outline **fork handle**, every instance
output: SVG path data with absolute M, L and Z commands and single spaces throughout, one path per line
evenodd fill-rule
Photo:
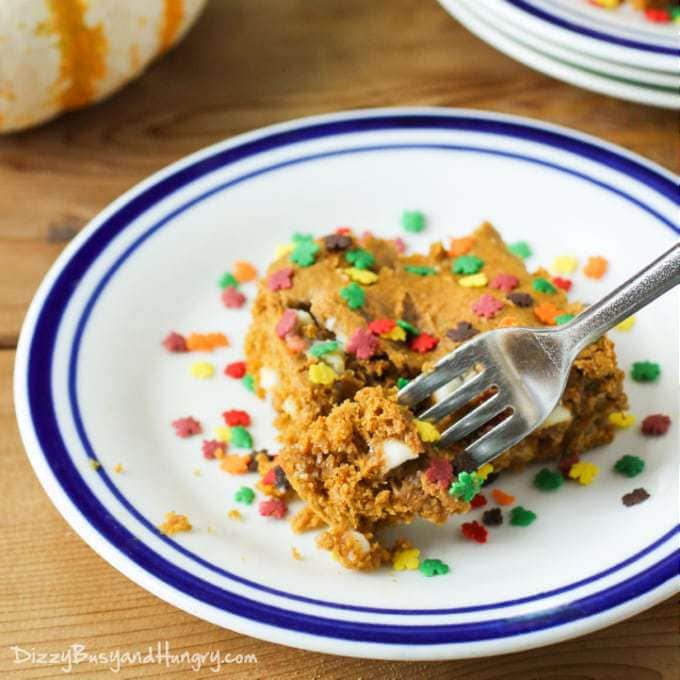
M 657 259 L 599 301 L 582 312 L 563 329 L 572 348 L 573 356 L 579 353 L 585 346 L 601 337 L 604 333 L 666 292 L 680 283 L 680 241 Z

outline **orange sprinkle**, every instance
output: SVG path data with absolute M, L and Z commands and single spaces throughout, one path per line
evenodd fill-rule
M 494 488 L 491 493 L 495 501 L 500 505 L 505 506 L 513 504 L 515 501 L 515 497 L 505 492 L 498 488 Z
M 236 261 L 233 266 L 232 273 L 239 283 L 244 283 L 252 281 L 257 278 L 257 269 L 250 262 L 244 261 Z
M 534 307 L 533 311 L 535 316 L 543 323 L 549 325 L 554 325 L 556 317 L 563 313 L 563 312 L 552 303 L 548 302 L 544 302 Z
M 608 260 L 599 256 L 592 257 L 589 257 L 583 269 L 583 273 L 589 278 L 596 279 L 602 278 L 608 269 Z
M 451 238 L 449 253 L 451 257 L 457 257 L 465 254 L 469 252 L 475 244 L 475 238 L 471 236 L 466 237 L 456 238 Z
M 224 455 L 220 464 L 220 469 L 221 469 L 232 474 L 243 474 L 247 472 L 250 459 L 250 455 L 241 456 L 234 454 Z
M 229 342 L 226 336 L 221 333 L 209 333 L 205 334 L 193 333 L 186 337 L 185 341 L 188 350 L 193 351 L 207 351 L 209 352 L 218 347 L 225 347 L 229 346 Z
M 502 319 L 496 326 L 500 328 L 517 326 L 519 322 L 515 316 L 509 316 Z

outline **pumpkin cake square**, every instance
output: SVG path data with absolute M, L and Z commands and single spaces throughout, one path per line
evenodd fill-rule
M 437 360 L 478 333 L 502 326 L 540 326 L 564 323 L 582 308 L 570 302 L 543 268 L 529 275 L 521 258 L 510 251 L 492 225 L 485 223 L 467 237 L 452 240 L 450 246 L 435 242 L 426 254 L 402 255 L 398 243 L 369 236 L 358 238 L 346 230 L 317 239 L 299 234 L 272 265 L 259 285 L 246 342 L 246 360 L 260 396 L 271 395 L 281 447 L 275 460 L 295 492 L 308 505 L 292 522 L 297 530 L 328 525 L 318 542 L 348 568 L 372 569 L 387 561 L 391 554 L 379 541 L 376 532 L 382 526 L 409 522 L 418 516 L 441 525 L 451 515 L 468 511 L 470 496 L 449 493 L 451 484 L 463 467 L 463 442 L 446 448 L 438 447 L 439 430 L 396 402 L 397 391 L 405 382 L 432 368 Z M 609 415 L 628 406 L 612 342 L 604 337 L 584 349 L 574 363 L 560 404 L 538 430 L 494 460 L 493 469 L 520 468 L 530 461 L 571 457 L 613 439 Z M 453 386 L 444 386 L 433 397 L 440 400 Z

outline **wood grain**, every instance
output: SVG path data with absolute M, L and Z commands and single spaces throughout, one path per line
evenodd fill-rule
M 0 481 L 0 660 L 0 675 L 21 678 L 64 677 L 58 666 L 13 665 L 10 645 L 43 651 L 58 650 L 78 641 L 92 651 L 144 649 L 147 644 L 168 639 L 174 651 L 256 653 L 258 665 L 224 667 L 221 673 L 190 673 L 187 667 L 138 666 L 127 668 L 119 677 L 346 678 L 438 678 L 474 680 L 587 680 L 673 680 L 680 662 L 679 601 L 678 597 L 630 620 L 578 640 L 524 653 L 471 661 L 419 664 L 363 661 L 299 651 L 241 636 L 205 623 L 166 604 L 136 586 L 98 557 L 58 515 L 33 475 L 17 435 L 11 399 L 11 374 L 18 332 L 28 304 L 42 276 L 73 235 L 111 200 L 153 171 L 194 150 L 237 133 L 274 122 L 327 111 L 372 106 L 407 105 L 459 106 L 509 112 L 564 124 L 620 144 L 677 171 L 676 114 L 616 100 L 576 89 L 534 72 L 496 52 L 465 31 L 433 1 L 411 0 L 214 0 L 187 40 L 137 81 L 108 101 L 34 130 L 0 139 L 0 453 L 4 465 Z M 80 677 L 99 677 L 109 673 L 104 667 L 82 666 L 72 672 Z

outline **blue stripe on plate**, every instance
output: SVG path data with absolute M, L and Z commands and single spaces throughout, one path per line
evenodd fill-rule
M 579 25 L 538 8 L 522 0 L 504 0 L 505 2 L 542 20 L 557 26 L 579 34 L 605 42 L 648 52 L 673 56 L 680 56 L 680 50 L 671 48 L 653 45 L 605 33 L 586 27 Z

